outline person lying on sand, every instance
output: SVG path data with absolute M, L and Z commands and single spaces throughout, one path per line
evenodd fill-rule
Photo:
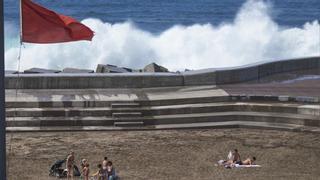
M 252 157 L 252 159 L 250 158 L 245 159 L 247 160 L 242 161 L 242 165 L 253 165 L 256 160 L 256 157 Z

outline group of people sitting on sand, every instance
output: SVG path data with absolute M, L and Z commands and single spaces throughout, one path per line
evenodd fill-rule
M 87 159 L 82 159 L 81 162 L 81 169 L 80 173 L 84 180 L 89 180 L 89 177 L 96 180 L 114 180 L 118 179 L 115 172 L 115 168 L 113 166 L 112 161 L 109 161 L 107 157 L 104 157 L 104 158 L 101 163 L 97 165 L 97 170 L 93 173 L 90 176 L 90 172 L 89 163 Z M 75 156 L 74 152 L 69 152 L 71 153 L 67 156 L 66 163 L 67 175 L 67 179 L 73 179 L 74 174 L 73 172 L 75 164 Z
M 229 153 L 228 158 L 228 160 L 220 160 L 219 163 L 220 165 L 224 165 L 227 168 L 235 167 L 237 165 L 255 165 L 256 157 L 253 156 L 252 158 L 246 158 L 246 159 L 242 161 L 241 158 L 241 157 L 237 149 L 234 149 L 234 151 Z

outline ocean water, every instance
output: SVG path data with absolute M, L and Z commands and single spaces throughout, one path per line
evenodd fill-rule
M 320 0 L 271 0 L 267 1 L 259 0 L 163 0 L 159 1 L 151 0 L 35 0 L 33 1 L 59 13 L 74 17 L 88 26 L 96 33 L 92 42 L 76 42 L 46 45 L 38 45 L 25 43 L 22 49 L 21 68 L 25 69 L 33 67 L 52 68 L 76 67 L 94 69 L 98 63 L 106 63 L 135 68 L 141 68 L 152 61 L 167 67 L 171 70 L 196 69 L 237 66 L 262 61 L 270 61 L 279 59 L 303 57 L 320 55 L 320 28 L 319 24 L 320 12 Z M 16 69 L 19 49 L 19 0 L 4 0 L 6 69 Z

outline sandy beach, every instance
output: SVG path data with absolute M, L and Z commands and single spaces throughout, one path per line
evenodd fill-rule
M 320 175 L 319 167 L 320 155 L 320 138 L 319 134 L 264 130 L 240 129 L 210 129 L 206 130 L 181 130 L 159 131 L 133 131 L 111 132 L 89 132 L 13 133 L 7 133 L 7 163 L 8 179 L 15 180 L 56 179 L 48 177 L 48 171 L 51 165 L 58 159 L 64 158 L 71 149 L 75 152 L 77 165 L 83 157 L 89 160 L 91 172 L 96 171 L 96 165 L 106 156 L 113 161 L 116 170 L 121 179 L 137 180 L 148 179 L 162 180 L 169 179 L 209 179 L 313 179 L 317 179 Z M 257 156 L 257 164 L 263 165 L 261 168 L 227 169 L 215 166 L 216 161 L 226 158 L 228 151 L 237 147 L 242 157 Z

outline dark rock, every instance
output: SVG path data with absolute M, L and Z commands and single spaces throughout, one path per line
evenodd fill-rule
M 156 64 L 157 63 L 152 63 L 148 65 L 143 68 L 143 71 L 146 72 L 169 72 L 167 68 L 161 66 Z
M 5 74 L 18 74 L 18 71 L 12 70 L 5 70 Z
M 132 69 L 127 68 L 119 67 L 113 65 L 107 64 L 106 65 L 102 64 L 98 64 L 96 71 L 96 73 L 123 73 L 132 72 Z
M 94 70 L 84 69 L 69 68 L 64 68 L 62 72 L 63 73 L 94 73 Z
M 59 73 L 62 71 L 58 70 L 47 69 L 37 68 L 30 68 L 32 69 L 25 70 L 24 73 L 26 74 L 41 73 Z

